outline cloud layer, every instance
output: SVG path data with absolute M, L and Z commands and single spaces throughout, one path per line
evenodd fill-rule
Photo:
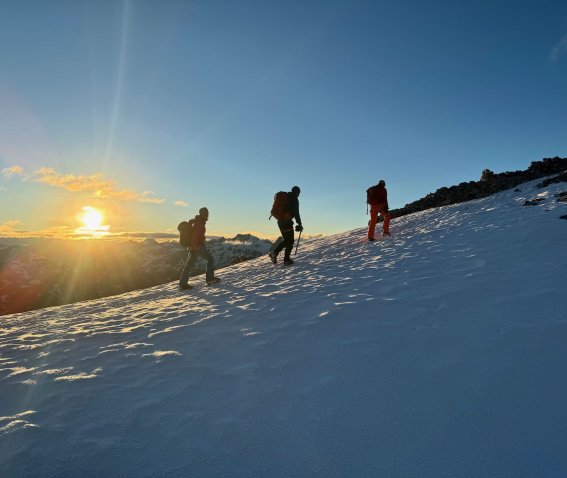
M 21 226 L 23 225 L 22 221 L 18 220 L 10 220 L 0 224 L 0 235 L 6 235 L 10 236 L 15 235 L 19 235 L 21 230 Z
M 165 199 L 152 197 L 154 193 L 150 191 L 138 192 L 126 189 L 119 189 L 113 180 L 104 178 L 101 173 L 89 175 L 84 175 L 64 174 L 60 173 L 53 168 L 44 167 L 34 172 L 30 175 L 25 175 L 22 167 L 15 165 L 0 171 L 5 178 L 10 179 L 15 176 L 21 176 L 23 179 L 45 184 L 72 192 L 88 193 L 93 197 L 104 199 L 113 199 L 138 202 L 160 204 L 164 203 Z
M 2 175 L 9 180 L 14 176 L 19 175 L 23 175 L 23 170 L 24 169 L 19 166 L 10 166 L 12 167 L 2 169 L 1 172 Z

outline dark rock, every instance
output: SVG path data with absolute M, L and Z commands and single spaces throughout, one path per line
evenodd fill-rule
M 544 181 L 545 185 L 567 180 L 567 158 L 553 157 L 555 158 L 545 158 L 541 161 L 532 162 L 527 170 L 507 172 L 496 174 L 489 170 L 484 170 L 480 181 L 463 182 L 457 186 L 439 188 L 436 192 L 429 194 L 423 198 L 406 205 L 402 208 L 391 210 L 392 217 L 398 217 L 417 212 L 437 207 L 464 202 L 489 196 L 498 192 L 513 188 L 523 183 L 547 176 L 558 175 L 550 182 Z M 518 188 L 516 192 L 521 192 Z
M 257 240 L 258 238 L 249 234 L 238 234 L 230 240 L 234 241 L 247 242 L 248 242 L 252 240 Z
M 524 206 L 534 206 L 538 205 L 545 200 L 543 199 L 545 198 L 535 198 L 531 200 L 526 200 L 523 205 Z
M 552 178 L 545 180 L 541 183 L 540 183 L 535 187 L 540 188 L 541 188 L 549 186 L 551 184 L 562 182 L 567 182 L 567 171 L 563 171 L 562 173 Z
M 149 238 L 144 239 L 142 243 L 146 246 L 155 247 L 155 246 L 159 246 L 159 244 L 155 239 L 151 238 L 147 237 Z

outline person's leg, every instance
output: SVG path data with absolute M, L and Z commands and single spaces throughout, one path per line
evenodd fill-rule
M 293 221 L 289 220 L 279 220 L 278 225 L 279 229 L 282 236 L 282 240 L 274 250 L 273 253 L 276 257 L 285 247 L 286 251 L 287 256 L 287 251 L 290 232 L 292 237 L 292 241 L 290 251 L 293 246 Z
M 204 245 L 199 251 L 201 256 L 202 257 L 207 261 L 206 272 L 206 281 L 208 282 L 214 279 L 214 260 L 212 255 Z
M 196 255 L 192 252 L 190 251 L 189 250 L 187 259 L 181 274 L 179 282 L 179 286 L 182 287 L 186 286 L 188 282 L 190 271 L 194 264 L 196 259 Z
M 291 227 L 287 230 L 283 232 L 284 236 L 285 251 L 284 258 L 284 262 L 288 262 L 292 261 L 290 256 L 293 248 L 293 243 L 295 242 L 295 238 L 293 232 L 293 223 Z
M 391 214 L 387 211 L 382 213 L 384 220 L 383 230 L 384 234 L 389 234 L 389 227 L 391 216 Z
M 373 241 L 375 233 L 375 228 L 377 223 L 378 211 L 378 206 L 376 205 L 371 205 L 370 212 L 370 219 L 368 225 L 368 239 Z
M 274 248 L 273 253 L 276 257 L 279 254 L 284 247 L 285 246 L 285 242 L 283 237 L 282 235 L 281 240 L 277 245 L 275 249 Z

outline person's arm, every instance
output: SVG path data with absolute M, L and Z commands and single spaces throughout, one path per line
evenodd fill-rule
M 294 198 L 294 216 L 296 220 L 298 227 L 299 225 L 301 229 L 302 227 L 302 223 L 299 211 L 299 203 L 298 198 Z

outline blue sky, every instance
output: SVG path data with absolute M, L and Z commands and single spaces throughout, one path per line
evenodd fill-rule
M 112 231 L 169 231 L 204 204 L 212 211 L 208 231 L 229 234 L 250 231 L 275 236 L 276 224 L 267 220 L 273 194 L 297 184 L 302 188 L 300 202 L 306 233 L 333 233 L 357 227 L 366 222 L 365 189 L 382 178 L 386 181 L 392 208 L 400 207 L 441 187 L 478 179 L 484 167 L 498 172 L 525 168 L 533 161 L 567 152 L 567 3 L 556 1 L 235 1 L 72 1 L 7 1 L 0 3 L 0 170 L 0 226 L 5 231 L 66 231 L 77 227 L 76 213 L 86 206 L 101 209 Z

